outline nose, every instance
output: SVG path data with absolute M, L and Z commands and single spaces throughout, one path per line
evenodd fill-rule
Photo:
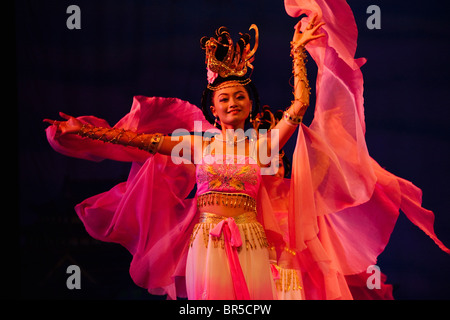
M 229 100 L 229 105 L 230 109 L 232 107 L 237 107 L 237 100 L 235 98 L 231 97 Z

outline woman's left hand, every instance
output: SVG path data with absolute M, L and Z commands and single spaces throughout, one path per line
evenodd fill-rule
M 320 34 L 316 34 L 316 33 L 321 26 L 325 25 L 325 22 L 321 22 L 316 25 L 315 26 L 315 22 L 318 15 L 314 15 L 316 16 L 313 16 L 305 30 L 302 32 L 300 31 L 301 27 L 301 21 L 297 24 L 295 30 L 294 35 L 292 40 L 293 44 L 293 50 L 297 49 L 298 47 L 303 46 L 305 45 L 311 41 L 324 36 L 326 35 L 322 33 Z

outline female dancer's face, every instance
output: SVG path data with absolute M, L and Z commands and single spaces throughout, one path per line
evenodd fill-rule
M 213 106 L 211 106 L 211 110 L 214 116 L 219 119 L 223 129 L 233 129 L 244 128 L 245 121 L 249 116 L 252 104 L 247 91 L 243 86 L 233 86 L 215 91 L 213 98 Z

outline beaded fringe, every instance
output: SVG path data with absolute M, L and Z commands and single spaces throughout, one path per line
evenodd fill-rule
M 239 227 L 241 227 L 244 235 L 243 244 L 238 250 L 240 250 L 245 244 L 245 248 L 248 250 L 256 249 L 259 245 L 260 248 L 267 248 L 268 244 L 266 236 L 263 228 L 261 224 L 257 222 L 250 222 L 252 223 L 238 224 Z M 209 243 L 213 243 L 212 244 L 215 249 L 219 247 L 223 249 L 225 248 L 223 234 L 218 238 L 210 235 L 210 230 L 214 228 L 216 224 L 208 223 L 201 222 L 196 224 L 191 235 L 190 242 L 190 246 L 192 247 L 194 240 L 199 236 L 203 236 L 205 248 L 208 248 Z
M 212 192 L 208 192 L 197 197 L 197 204 L 198 208 L 211 205 L 220 205 L 228 207 L 237 208 L 242 208 L 246 211 L 256 212 L 256 200 L 252 197 L 246 194 L 240 193 L 234 193 Z
M 291 291 L 302 290 L 300 279 L 299 279 L 297 271 L 294 269 L 288 269 L 282 268 L 276 265 L 275 265 L 280 275 L 280 279 L 275 280 L 276 287 L 278 291 L 285 291 L 283 292 Z

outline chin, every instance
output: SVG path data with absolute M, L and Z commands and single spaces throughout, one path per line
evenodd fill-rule
M 244 126 L 246 122 L 246 119 L 231 119 L 225 123 L 231 126 L 236 127 Z

